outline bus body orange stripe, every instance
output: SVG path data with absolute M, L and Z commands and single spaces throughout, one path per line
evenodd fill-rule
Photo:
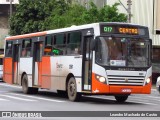
M 51 64 L 50 57 L 42 57 L 42 69 L 41 67 L 42 71 L 42 78 L 40 84 L 41 82 L 41 87 L 44 88 L 50 89 L 51 87 Z
M 95 93 L 95 91 L 99 91 L 96 93 L 108 93 L 109 91 L 109 85 L 102 83 L 97 80 L 96 79 L 95 75 L 96 74 L 92 73 L 92 93 Z
M 2 67 L 4 67 L 3 71 L 4 77 L 3 77 L 5 82 L 11 84 L 13 83 L 12 78 L 12 73 L 13 75 L 12 70 L 12 58 L 4 58 L 4 66 Z
M 7 36 L 6 40 L 14 40 L 26 38 L 33 37 L 42 36 L 47 34 L 47 32 L 45 30 L 44 32 L 40 32 L 28 34 L 20 35 L 8 37 Z

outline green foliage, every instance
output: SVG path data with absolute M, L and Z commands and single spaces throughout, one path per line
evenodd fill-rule
M 58 28 L 67 27 L 72 25 L 76 25 L 83 24 L 84 22 L 82 18 L 82 14 L 86 11 L 85 7 L 84 7 L 80 5 L 76 4 L 74 5 L 70 5 L 66 12 L 60 15 L 59 14 L 58 12 L 54 12 L 54 14 L 53 14 L 49 17 L 50 29 L 54 29 Z
M 99 20 L 101 21 L 108 22 L 123 22 L 127 21 L 127 16 L 124 14 L 118 12 L 118 8 L 117 8 L 119 5 L 119 3 L 116 3 L 112 6 L 106 5 L 101 9 L 99 13 L 101 17 L 100 18 Z
M 102 8 L 98 9 L 96 5 L 92 2 L 89 3 L 89 8 L 87 8 L 77 3 L 72 4 L 71 0 L 66 2 L 66 0 L 20 0 L 20 4 L 16 6 L 16 13 L 11 17 L 10 22 L 10 29 L 11 27 L 10 34 L 13 35 L 28 33 L 42 31 L 50 29 L 54 29 L 66 27 L 74 25 L 78 25 L 91 23 L 98 22 L 125 22 L 127 21 L 127 17 L 124 13 L 119 13 L 117 8 L 119 4 L 117 3 L 116 3 L 112 6 L 107 5 Z
M 13 35 L 28 33 L 41 31 L 46 30 L 48 23 L 47 24 L 47 19 L 54 10 L 57 7 L 55 7 L 58 3 L 57 4 L 56 0 L 20 0 L 19 3 L 20 4 L 16 6 L 16 12 L 10 19 L 10 34 Z

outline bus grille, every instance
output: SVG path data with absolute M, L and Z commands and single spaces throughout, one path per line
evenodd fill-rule
M 144 76 L 113 76 L 109 75 L 108 78 L 109 85 L 132 85 L 137 86 L 135 85 L 139 86 L 143 86 L 144 82 Z

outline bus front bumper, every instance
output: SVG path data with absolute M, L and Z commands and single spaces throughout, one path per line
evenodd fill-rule
M 110 86 L 109 89 L 109 93 L 112 94 L 150 94 L 151 92 L 151 84 L 151 83 L 144 86 Z

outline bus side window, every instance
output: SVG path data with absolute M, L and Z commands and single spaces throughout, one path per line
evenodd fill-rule
M 21 57 L 30 57 L 31 55 L 31 39 L 24 39 L 22 43 L 22 48 Z
M 54 38 L 55 44 L 54 46 L 53 44 L 53 50 L 52 51 L 53 55 L 65 55 L 66 53 L 66 35 L 64 34 L 59 34 L 55 35 L 55 40 Z
M 44 53 L 45 56 L 52 55 L 52 38 L 54 38 L 50 35 L 51 36 L 46 36 L 45 40 L 45 44 Z
M 12 42 L 10 41 L 9 40 L 6 44 L 6 50 L 5 57 L 12 57 Z
M 81 54 L 81 32 L 71 32 L 73 33 L 69 33 L 68 36 L 68 40 L 67 51 L 67 55 L 74 55 Z

